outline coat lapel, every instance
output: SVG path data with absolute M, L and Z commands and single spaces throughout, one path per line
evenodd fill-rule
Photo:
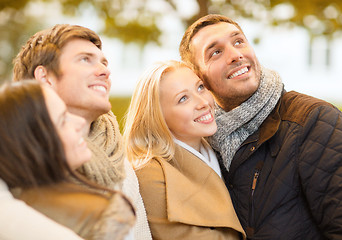
M 170 221 L 174 221 L 192 225 L 211 227 L 229 227 L 237 230 L 243 232 L 242 228 L 236 215 L 227 189 L 222 179 L 204 162 L 190 152 L 181 147 L 176 144 L 176 150 L 174 159 L 168 162 L 161 161 L 164 170 L 166 187 L 167 215 Z

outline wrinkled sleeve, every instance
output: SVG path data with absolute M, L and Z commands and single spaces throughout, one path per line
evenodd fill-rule
M 0 239 L 5 240 L 30 239 L 41 240 L 46 240 L 47 238 L 51 240 L 81 240 L 81 238 L 69 229 L 57 223 L 31 208 L 21 201 L 14 198 L 9 191 L 5 183 L 0 178 Z
M 330 106 L 323 106 L 312 111 L 303 127 L 303 136 L 300 142 L 301 144 L 298 161 L 299 165 L 299 173 L 302 184 L 302 188 L 312 214 L 316 222 L 324 235 L 329 239 L 342 239 L 342 115 L 340 111 Z

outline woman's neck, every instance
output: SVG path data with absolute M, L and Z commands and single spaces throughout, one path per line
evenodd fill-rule
M 185 143 L 196 150 L 196 151 L 200 152 L 200 148 L 202 143 L 201 144 L 201 140 L 202 138 L 197 139 L 199 140 L 195 139 L 197 140 L 186 141 L 182 141 Z

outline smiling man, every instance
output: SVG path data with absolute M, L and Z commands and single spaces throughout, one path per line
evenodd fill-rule
M 72 39 L 62 48 L 59 63 L 59 74 L 56 76 L 41 65 L 36 68 L 34 72 L 36 79 L 49 84 L 67 104 L 70 111 L 85 118 L 89 126 L 99 116 L 110 111 L 111 107 L 109 100 L 109 93 L 111 85 L 111 81 L 109 78 L 110 72 L 107 66 L 107 60 L 104 56 L 103 52 L 90 41 L 82 39 Z
M 233 20 L 221 15 L 208 15 L 194 22 L 186 31 L 179 47 L 181 58 L 193 67 L 196 73 L 203 79 L 206 86 L 214 96 L 217 106 L 215 113 L 218 127 L 217 133 L 209 139 L 212 146 L 221 156 L 220 163 L 226 186 L 230 191 L 234 206 L 241 223 L 249 239 L 282 239 L 286 240 L 303 239 L 342 239 L 342 116 L 341 112 L 330 104 L 318 99 L 292 91 L 286 92 L 280 77 L 277 73 L 261 66 L 240 26 Z
M 137 222 L 134 228 L 134 236 L 130 235 L 131 239 L 151 239 L 144 206 L 139 191 L 138 181 L 132 167 L 124 155 L 123 150 L 121 136 L 116 118 L 111 111 L 111 105 L 109 101 L 109 94 L 111 85 L 110 72 L 107 66 L 108 62 L 101 49 L 102 45 L 100 38 L 96 33 L 89 29 L 81 26 L 64 24 L 60 24 L 39 32 L 32 36 L 24 46 L 14 60 L 14 72 L 13 76 L 14 82 L 33 78 L 52 87 L 65 102 L 69 112 L 83 117 L 86 121 L 89 128 L 89 133 L 86 141 L 92 153 L 92 159 L 78 170 L 87 178 L 99 184 L 109 188 L 122 190 L 133 202 L 136 208 Z
M 33 35 L 20 52 L 14 61 L 14 73 L 13 77 L 14 81 L 33 78 L 50 85 L 66 103 L 70 112 L 81 116 L 87 120 L 88 126 L 101 115 L 110 111 L 111 107 L 109 100 L 109 93 L 111 85 L 110 72 L 107 66 L 108 62 L 101 49 L 102 45 L 100 38 L 92 31 L 86 28 L 79 26 L 57 25 L 50 30 L 44 30 Z M 120 171 L 117 171 L 117 179 L 122 178 Z

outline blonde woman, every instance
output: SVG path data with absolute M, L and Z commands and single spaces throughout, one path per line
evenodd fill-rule
M 155 64 L 142 75 L 133 94 L 131 102 L 126 118 L 126 124 L 124 133 L 127 155 L 135 168 L 139 181 L 141 194 L 145 205 L 153 239 L 188 239 L 192 240 L 245 239 L 245 234 L 234 211 L 229 194 L 222 179 L 219 164 L 214 152 L 204 138 L 213 135 L 217 129 L 213 111 L 214 102 L 211 95 L 197 76 L 185 63 L 174 61 L 168 61 Z

